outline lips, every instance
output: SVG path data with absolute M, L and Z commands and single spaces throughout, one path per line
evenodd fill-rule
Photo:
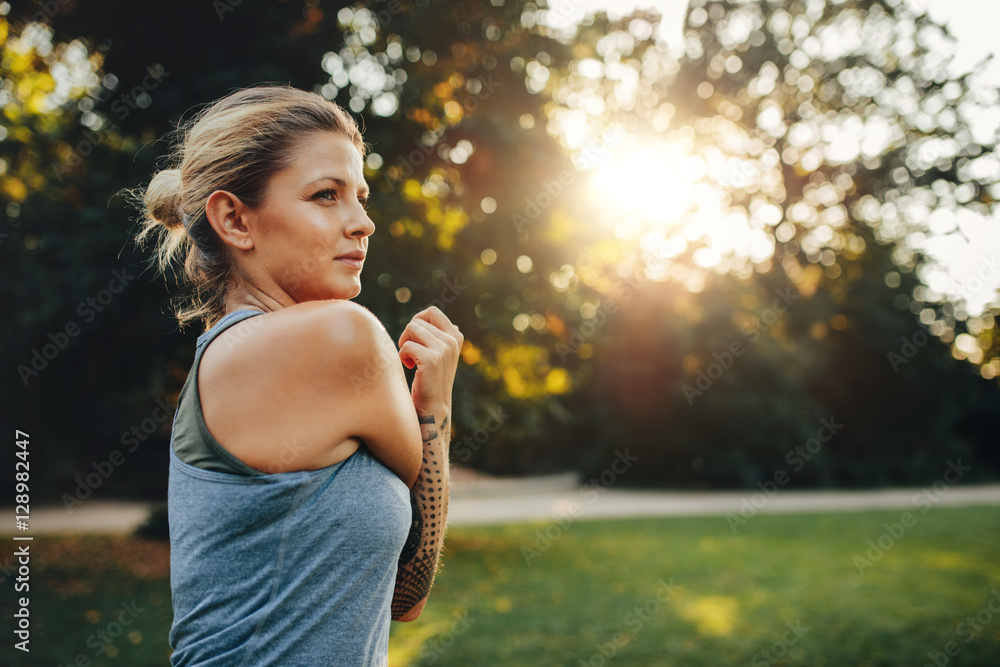
M 348 266 L 353 270 L 360 271 L 363 265 L 363 261 L 365 257 L 365 253 L 362 251 L 353 251 L 353 252 L 342 255 L 334 259 Z

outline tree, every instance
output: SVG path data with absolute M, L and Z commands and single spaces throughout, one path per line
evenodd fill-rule
M 565 212 L 577 222 L 577 245 L 594 244 L 580 276 L 591 303 L 613 297 L 622 272 L 659 298 L 635 299 L 632 321 L 595 338 L 607 389 L 591 393 L 590 404 L 611 403 L 628 417 L 610 420 L 604 443 L 642 441 L 650 463 L 639 470 L 649 478 L 749 483 L 785 464 L 781 456 L 810 437 L 806 429 L 830 409 L 853 422 L 801 483 L 881 483 L 928 478 L 950 453 L 969 452 L 977 441 L 984 462 L 996 456 L 985 414 L 996 417 L 995 384 L 981 382 L 953 364 L 944 348 L 967 326 L 986 332 L 994 321 L 991 313 L 973 319 L 915 278 L 933 268 L 920 243 L 928 231 L 928 205 L 990 214 L 997 185 L 991 169 L 994 147 L 977 143 L 969 127 L 970 106 L 994 100 L 996 91 L 974 86 L 974 75 L 950 81 L 945 72 L 949 44 L 946 31 L 899 2 L 696 2 L 688 13 L 682 54 L 654 42 L 656 16 L 634 15 L 615 22 L 599 16 L 574 38 L 574 59 L 560 65 L 550 116 L 568 142 L 619 122 L 635 137 L 624 159 L 598 174 L 626 194 L 613 202 L 626 217 L 612 226 L 596 227 L 582 205 Z M 777 314 L 758 343 L 715 380 L 703 376 L 748 328 L 754 333 L 775 292 L 792 288 L 798 303 Z M 618 238 L 603 264 L 593 262 L 611 229 Z M 969 355 L 986 379 L 994 376 L 987 354 Z M 651 283 L 665 279 L 683 283 L 696 299 Z M 971 435 L 962 414 L 980 414 Z M 884 130 L 851 137 L 850 127 Z M 929 332 L 900 310 L 920 314 Z M 712 388 L 702 397 L 694 380 Z M 622 360 L 640 349 L 635 365 Z M 978 344 L 988 349 L 990 336 L 982 334 Z M 642 147 L 658 142 L 653 156 Z
M 63 5 L 50 17 L 52 53 L 81 48 L 83 86 L 34 117 L 7 115 L 6 189 L 23 184 L 0 241 L 5 270 L 23 279 L 5 281 L 0 293 L 18 317 L 0 328 L 12 370 L 64 333 L 68 344 L 27 384 L 14 372 L 15 414 L 46 429 L 48 490 L 55 497 L 147 423 L 159 400 L 173 403 L 193 358 L 193 332 L 179 332 L 166 311 L 168 285 L 139 272 L 147 259 L 129 243 L 134 214 L 117 192 L 148 180 L 167 150 L 162 136 L 196 109 L 235 87 L 276 80 L 316 91 L 350 109 L 364 121 L 376 225 L 360 302 L 377 313 L 395 338 L 415 311 L 437 302 L 467 335 L 455 392 L 455 460 L 498 472 L 602 471 L 615 448 L 634 442 L 645 462 L 632 478 L 661 483 L 746 484 L 768 474 L 834 410 L 854 419 L 795 484 L 872 483 L 923 478 L 945 456 L 968 451 L 986 462 L 997 388 L 952 362 L 945 346 L 967 331 L 984 350 L 976 363 L 991 368 L 993 316 L 962 320 L 959 304 L 939 303 L 919 280 L 927 260 L 914 240 L 920 202 L 987 211 L 997 188 L 983 168 L 994 150 L 969 134 L 963 105 L 990 97 L 968 77 L 946 81 L 938 51 L 944 30 L 894 2 L 693 2 L 683 52 L 672 52 L 653 38 L 658 17 L 643 11 L 615 22 L 598 13 L 567 39 L 544 28 L 544 8 L 525 2 L 303 3 L 246 1 L 193 4 L 188 10 L 121 2 Z M 110 478 L 105 491 L 164 487 L 169 421 L 158 422 L 127 461 L 133 472 Z M 3 78 L 56 82 L 57 61 L 42 54 Z M 888 356 L 919 332 L 918 312 L 936 337 L 895 369 Z M 880 125 L 886 141 L 831 140 L 825 132 Z M 136 276 L 109 303 L 79 306 L 107 292 L 115 270 Z M 885 419 L 897 396 L 906 396 L 904 414 L 930 416 L 931 425 Z M 694 382 L 729 353 L 731 364 L 704 392 Z M 14 30 L 5 45 L 39 24 L 8 17 Z M 827 44 L 837 34 L 865 34 L 862 41 Z M 925 458 L 896 465 L 915 443 Z

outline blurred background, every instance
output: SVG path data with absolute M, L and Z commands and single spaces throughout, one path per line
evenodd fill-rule
M 628 664 L 991 665 L 1000 662 L 1000 623 L 987 603 L 1000 602 L 1000 512 L 995 506 L 943 507 L 952 485 L 995 483 L 1000 475 L 1000 256 L 997 68 L 990 63 L 989 2 L 920 3 L 903 0 L 814 0 L 613 2 L 232 0 L 150 4 L 119 1 L 0 2 L 0 213 L 0 320 L 7 429 L 30 433 L 30 502 L 71 516 L 97 500 L 165 500 L 171 420 L 201 330 L 179 330 L 169 311 L 173 277 L 157 276 L 133 241 L 137 212 L 122 194 L 164 167 L 170 132 L 206 104 L 239 87 L 275 81 L 314 91 L 350 110 L 364 127 L 374 223 L 360 297 L 396 339 L 411 316 L 433 302 L 466 334 L 455 390 L 452 460 L 460 479 L 572 476 L 591 485 L 572 495 L 584 506 L 606 491 L 730 493 L 736 509 L 709 518 L 627 519 L 575 523 L 568 510 L 547 521 L 453 528 L 436 594 L 418 623 L 393 625 L 392 664 Z M 37 544 L 38 662 L 3 647 L 0 660 L 10 663 L 166 664 L 170 603 L 162 511 L 138 535 L 68 535 Z M 770 498 L 811 490 L 868 490 L 914 488 L 898 508 L 847 514 L 756 516 Z M 132 597 L 149 610 L 116 636 L 94 637 Z M 5 503 L 14 508 L 14 444 L 0 462 Z M 12 586 L 9 550 L 2 555 L 5 586 Z

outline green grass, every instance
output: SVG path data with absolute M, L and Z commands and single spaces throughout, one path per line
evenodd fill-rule
M 734 536 L 724 518 L 676 518 L 572 523 L 528 566 L 521 547 L 531 547 L 546 523 L 449 531 L 444 568 L 424 613 L 415 624 L 393 624 L 390 651 L 393 667 L 408 665 L 461 666 L 479 664 L 538 666 L 599 664 L 711 666 L 742 665 L 921 666 L 953 640 L 962 650 L 948 665 L 1000 666 L 1000 614 L 970 642 L 955 633 L 959 622 L 985 607 L 992 589 L 1000 590 L 1000 508 L 935 508 L 921 516 L 881 558 L 860 575 L 852 557 L 863 555 L 902 511 L 818 515 L 756 516 Z M 776 662 L 758 655 L 788 633 L 787 621 L 809 629 Z M 678 586 L 674 596 L 661 605 L 655 597 L 661 580 Z M 599 644 L 615 655 L 603 664 Z M 648 603 L 646 616 L 635 613 Z
M 0 665 L 28 665 L 41 667 L 118 665 L 133 667 L 168 666 L 170 650 L 166 640 L 172 618 L 169 582 L 169 547 L 166 542 L 110 535 L 62 536 L 39 535 L 30 544 L 30 590 L 26 593 L 14 592 L 12 578 L 4 578 L 5 595 L 0 610 L 4 618 L 4 639 L 0 647 Z M 12 619 L 14 599 L 24 595 L 29 596 L 31 641 L 29 655 L 14 648 Z M 126 613 L 122 620 L 131 621 L 116 638 L 108 635 L 109 644 L 98 633 L 118 633 L 117 617 L 125 611 L 124 604 L 138 612 L 133 619 Z M 9 565 L 8 555 L 15 549 L 9 546 L 0 557 L 0 564 Z
M 755 517 L 734 536 L 723 517 L 678 518 L 577 522 L 558 530 L 545 523 L 450 529 L 442 572 L 422 617 L 414 623 L 391 625 L 391 667 L 494 665 L 648 665 L 719 666 L 736 665 L 917 666 L 931 664 L 927 653 L 942 653 L 950 641 L 961 651 L 947 665 L 993 667 L 1000 664 L 1000 617 L 986 608 L 993 589 L 1000 593 L 1000 508 L 935 508 L 923 515 L 861 576 L 855 563 L 885 531 L 882 524 L 898 522 L 902 511 Z M 13 649 L 9 633 L 0 648 L 0 665 L 69 665 L 77 654 L 84 654 L 92 665 L 166 665 L 169 648 L 166 641 L 171 617 L 164 542 L 95 536 L 84 538 L 37 537 L 33 550 L 31 589 L 32 637 L 30 658 Z M 112 653 L 99 656 L 86 642 L 131 599 L 145 609 L 115 642 Z M 528 564 L 521 549 L 535 546 L 537 531 L 548 528 L 555 539 Z M 957 633 L 966 618 L 986 609 L 981 618 L 991 617 L 974 635 Z M 761 653 L 777 643 L 782 655 L 770 660 Z M 10 624 L 12 592 L 0 609 Z M 800 624 L 800 638 L 791 633 L 786 623 Z

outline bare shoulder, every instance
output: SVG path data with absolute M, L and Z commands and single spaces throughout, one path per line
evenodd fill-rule
M 352 301 L 331 300 L 305 302 L 276 311 L 248 318 L 227 329 L 206 351 L 202 361 L 202 372 L 209 377 L 225 377 L 236 387 L 262 386 L 267 388 L 275 404 L 283 405 L 293 401 L 302 401 L 304 396 L 322 396 L 352 402 L 376 381 L 380 384 L 395 376 L 396 381 L 404 377 L 396 346 L 380 321 L 370 310 Z
M 349 342 L 362 343 L 371 338 L 377 332 L 385 333 L 385 328 L 375 315 L 367 308 L 352 301 L 342 300 L 329 300 L 303 303 L 277 312 L 283 324 L 291 329 L 288 333 L 293 336 L 298 334 L 316 342 Z
M 298 362 L 316 369 L 317 362 L 349 362 L 374 351 L 380 336 L 389 339 L 385 328 L 372 312 L 360 304 L 344 300 L 305 302 L 263 315 L 251 317 L 234 325 L 220 335 L 218 343 L 211 346 L 218 362 L 241 364 L 251 360 L 258 364 L 269 359 L 287 369 L 298 367 Z
M 396 357 L 397 350 L 383 324 L 370 310 L 355 302 L 343 300 L 330 300 L 304 303 L 272 313 L 272 338 L 268 347 L 283 346 L 297 350 L 297 357 L 304 372 L 313 372 L 320 368 L 337 368 L 342 371 L 370 373 L 373 364 L 383 364 L 389 355 Z M 348 376 L 341 372 L 326 377 L 343 379 Z
M 349 300 L 305 302 L 279 310 L 246 318 L 223 331 L 204 351 L 199 371 L 199 390 L 206 424 L 221 445 L 253 467 L 274 472 L 296 469 L 309 469 L 337 462 L 357 448 L 358 410 L 362 393 L 351 389 L 360 383 L 370 384 L 373 355 L 380 356 L 385 344 L 394 347 L 385 329 L 371 311 Z

